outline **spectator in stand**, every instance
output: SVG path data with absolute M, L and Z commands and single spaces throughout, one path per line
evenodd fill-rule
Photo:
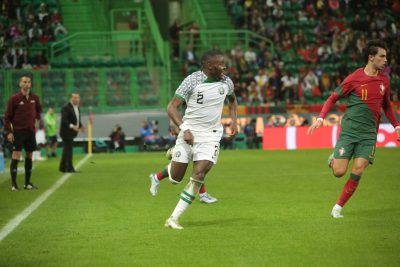
M 33 67 L 36 69 L 47 69 L 48 67 L 48 61 L 45 55 L 42 50 L 39 50 L 33 59 Z
M 39 26 L 37 22 L 34 22 L 32 26 L 33 27 L 28 30 L 29 45 L 35 42 L 39 41 L 39 39 L 43 32 L 41 28 Z
M 44 28 L 47 23 L 49 20 L 49 13 L 48 15 L 46 4 L 42 2 L 40 5 L 38 14 L 37 15 L 38 21 L 41 28 Z
M 176 19 L 172 26 L 171 26 L 169 30 L 169 34 L 172 46 L 173 52 L 173 58 L 176 62 L 178 60 L 179 56 L 179 37 L 180 33 L 183 29 L 183 27 L 179 19 Z
M 250 45 L 244 54 L 244 57 L 246 61 L 249 65 L 252 65 L 256 63 L 257 61 L 257 59 L 256 54 L 251 46 Z
M 32 69 L 32 61 L 29 55 L 29 51 L 26 49 L 19 49 L 17 60 L 17 63 L 16 68 L 19 69 Z
M 9 48 L 5 52 L 2 59 L 2 67 L 5 69 L 13 69 L 16 67 L 17 63 L 17 58 L 14 50 L 14 53 L 13 50 Z
M 309 68 L 307 73 L 303 81 L 302 88 L 303 96 L 306 98 L 311 98 L 312 96 L 316 96 L 318 95 L 319 87 L 319 82 L 318 78 L 315 74 L 313 70 L 314 69 Z
M 145 145 L 155 145 L 159 147 L 163 146 L 162 145 L 162 140 L 160 136 L 156 133 L 151 125 L 146 121 L 142 121 L 140 132 L 141 137 L 144 142 Z
M 123 131 L 121 126 L 117 124 L 113 130 L 112 131 L 110 135 L 109 134 L 110 140 L 109 147 L 111 151 L 116 151 L 125 152 L 125 134 Z
M 324 41 L 320 47 L 319 47 L 317 52 L 318 56 L 318 61 L 321 62 L 329 62 L 331 59 L 332 54 L 332 50 L 330 46 L 326 43 Z
M 247 87 L 249 97 L 248 102 L 249 105 L 256 106 L 262 103 L 263 103 L 261 93 L 260 88 L 255 81 L 252 81 L 248 87 L 248 89 Z
M 254 118 L 252 118 L 250 122 L 247 124 L 245 126 L 243 131 L 246 136 L 246 143 L 248 148 L 251 149 L 259 149 L 260 147 L 260 140 L 257 134 L 256 129 L 256 119 Z
M 291 72 L 287 71 L 285 75 L 281 78 L 282 86 L 282 93 L 285 100 L 286 104 L 293 104 L 294 101 L 296 97 L 296 93 L 298 85 L 298 78 L 293 76 L 292 76 Z
M 56 21 L 54 24 L 54 36 L 61 35 L 59 34 L 66 35 L 68 34 L 68 32 L 64 26 L 62 25 L 60 21 Z
M 197 59 L 197 57 L 193 49 L 193 45 L 190 43 L 189 42 L 186 46 L 185 50 L 183 53 L 182 58 L 184 63 L 183 68 L 183 72 L 185 77 L 186 76 L 189 74 L 193 73 L 193 72 L 198 70 L 200 66 L 199 65 Z

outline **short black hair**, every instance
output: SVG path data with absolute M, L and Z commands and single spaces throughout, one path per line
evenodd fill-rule
M 203 67 L 206 63 L 207 62 L 211 59 L 217 56 L 222 56 L 221 52 L 217 50 L 210 50 L 206 52 L 205 52 L 202 57 L 201 59 L 201 63 Z
M 364 50 L 364 54 L 366 61 L 368 61 L 369 55 L 376 55 L 378 52 L 378 47 L 387 51 L 387 47 L 385 42 L 381 40 L 377 39 L 373 39 L 373 40 L 368 41 Z

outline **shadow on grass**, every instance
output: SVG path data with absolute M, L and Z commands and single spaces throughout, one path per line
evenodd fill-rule
M 228 218 L 226 219 L 211 220 L 201 221 L 193 221 L 185 222 L 185 226 L 192 227 L 200 227 L 216 225 L 226 226 L 229 225 L 247 224 L 254 221 L 250 218 Z

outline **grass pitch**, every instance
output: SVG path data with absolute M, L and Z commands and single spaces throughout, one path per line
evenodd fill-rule
M 400 148 L 378 149 L 374 165 L 367 168 L 358 190 L 343 211 L 344 219 L 332 219 L 329 213 L 349 175 L 340 179 L 334 178 L 325 161 L 332 150 L 282 151 L 222 151 L 218 163 L 211 171 L 206 180 L 207 192 L 218 198 L 218 202 L 210 205 L 202 204 L 196 200 L 181 218 L 180 222 L 186 228 L 181 231 L 166 229 L 163 225 L 178 201 L 178 195 L 188 181 L 189 172 L 182 184 L 173 186 L 166 180 L 162 181 L 157 197 L 152 197 L 149 192 L 149 173 L 160 170 L 167 163 L 162 153 L 110 154 L 94 155 L 81 167 L 82 173 L 74 174 L 38 208 L 0 242 L 0 266 L 274 266 L 398 266 L 400 262 L 400 193 L 400 171 L 398 167 L 400 156 Z M 57 171 L 58 161 L 51 159 L 36 165 L 31 180 L 41 188 L 36 191 L 11 192 L 8 172 L 0 176 L 0 231 L 11 220 L 61 178 L 62 174 Z M 23 183 L 23 173 L 18 179 L 21 188 Z M 82 158 L 76 157 L 77 162 Z

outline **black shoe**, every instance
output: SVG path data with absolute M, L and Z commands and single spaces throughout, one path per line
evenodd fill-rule
M 25 184 L 24 187 L 25 190 L 36 190 L 39 188 L 31 183 L 27 183 L 29 184 Z

